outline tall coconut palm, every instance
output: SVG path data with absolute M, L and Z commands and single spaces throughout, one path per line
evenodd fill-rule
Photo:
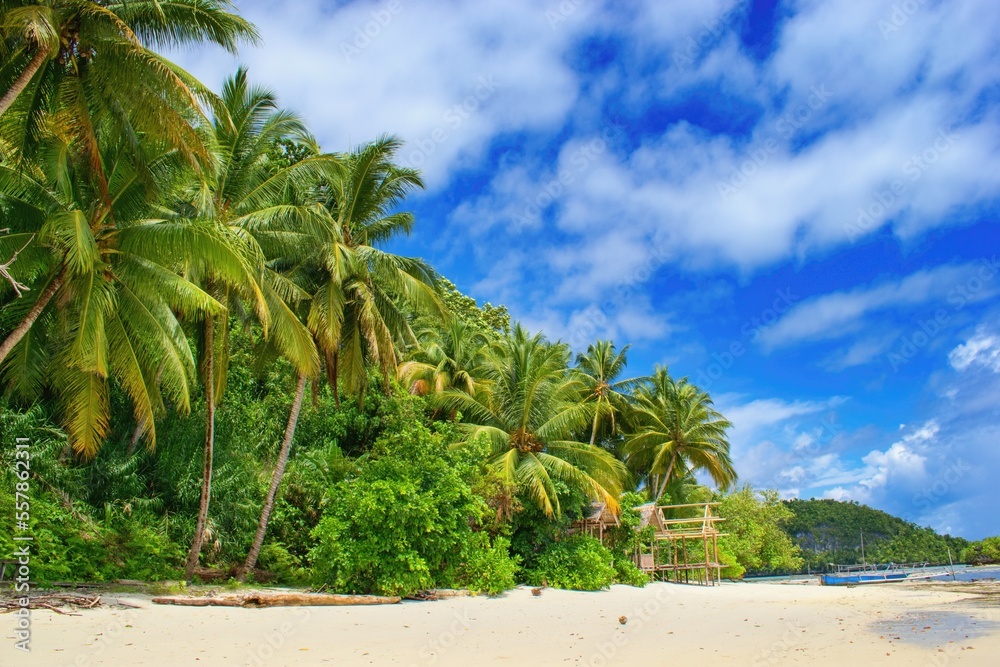
M 186 563 L 186 577 L 190 579 L 199 559 L 210 503 L 215 431 L 215 410 L 225 388 L 228 365 L 230 313 L 255 314 L 279 354 L 290 360 L 299 373 L 308 377 L 318 372 L 319 360 L 311 335 L 289 304 L 308 295 L 303 290 L 268 265 L 268 259 L 302 246 L 311 229 L 329 225 L 326 209 L 317 201 L 291 201 L 289 191 L 306 188 L 339 168 L 333 156 L 317 155 L 276 169 L 271 154 L 276 143 L 288 138 L 307 143 L 312 141 L 298 116 L 279 108 L 273 92 L 250 84 L 245 69 L 240 69 L 225 82 L 209 141 L 218 162 L 215 176 L 200 183 L 190 197 L 192 212 L 200 219 L 208 220 L 238 248 L 245 262 L 254 268 L 253 279 L 239 283 L 224 280 L 207 265 L 191 272 L 227 309 L 220 315 L 207 314 L 202 320 L 202 373 L 206 407 L 202 486 L 196 530 Z
M 604 449 L 573 439 L 572 434 L 589 426 L 595 406 L 578 401 L 582 385 L 568 373 L 569 349 L 561 343 L 550 344 L 541 334 L 530 335 L 520 325 L 489 354 L 482 373 L 488 384 L 474 396 L 453 388 L 440 396 L 442 404 L 462 414 L 468 441 L 484 437 L 491 447 L 488 463 L 506 482 L 522 490 L 549 516 L 559 515 L 561 511 L 555 480 L 560 480 L 615 508 L 626 472 L 622 463 Z
M 453 388 L 473 395 L 479 386 L 479 371 L 482 366 L 489 343 L 484 334 L 457 317 L 452 317 L 443 330 L 437 327 L 429 327 L 418 333 L 419 342 L 410 359 L 401 363 L 397 371 L 398 378 L 411 393 L 423 396 L 440 393 Z
M 91 167 L 76 160 L 64 141 L 53 135 L 41 146 L 37 163 L 19 169 L 0 164 L 0 208 L 12 214 L 16 237 L 35 237 L 35 252 L 26 258 L 26 270 L 41 277 L 41 290 L 5 304 L 0 312 L 0 330 L 6 333 L 0 370 L 10 389 L 24 398 L 34 398 L 46 387 L 56 394 L 70 442 L 78 453 L 90 457 L 97 451 L 108 431 L 109 383 L 113 378 L 132 399 L 136 421 L 150 446 L 155 446 L 155 414 L 163 409 L 162 393 L 180 410 L 189 409 L 193 356 L 175 312 L 219 313 L 223 306 L 175 270 L 196 262 L 210 263 L 232 280 L 245 269 L 221 237 L 205 226 L 158 217 L 158 201 L 180 183 L 186 170 L 173 149 L 143 157 L 144 169 L 157 175 L 153 184 L 146 182 L 132 160 L 134 148 L 124 141 L 103 145 L 101 161 L 111 207 L 102 206 L 104 197 L 83 174 Z M 57 302 L 50 299 L 57 290 L 61 293 Z
M 102 155 L 108 144 L 128 149 L 138 178 L 151 187 L 155 179 L 153 166 L 142 164 L 143 155 L 157 151 L 139 150 L 144 145 L 166 146 L 179 152 L 194 167 L 210 166 L 210 156 L 194 126 L 202 116 L 195 97 L 212 100 L 213 96 L 188 74 L 146 48 L 143 41 L 153 45 L 180 45 L 210 40 L 232 51 L 241 39 L 256 40 L 252 25 L 227 11 L 232 5 L 221 0 L 174 0 L 168 4 L 154 1 L 98 2 L 83 0 L 51 0 L 44 2 L 9 0 L 0 9 L 0 92 L 0 142 L 8 147 L 6 160 L 24 166 L 34 159 L 37 151 L 52 134 L 74 158 L 75 181 L 87 183 L 94 219 L 109 220 L 115 211 Z M 40 291 L 18 326 L 14 327 L 0 344 L 0 364 L 56 295 L 61 293 L 72 269 L 58 256 L 49 273 L 35 277 Z
M 666 368 L 657 367 L 651 380 L 636 393 L 636 400 L 630 415 L 630 423 L 624 448 L 626 462 L 635 474 L 645 476 L 654 501 L 659 501 L 669 482 L 691 471 L 701 470 L 707 472 L 717 486 L 725 490 L 737 479 L 730 455 L 727 433 L 732 424 L 715 410 L 710 396 L 685 379 L 673 380 Z
M 30 144 L 40 116 L 64 105 L 73 107 L 73 129 L 88 150 L 93 150 L 93 135 L 105 121 L 129 129 L 132 136 L 171 139 L 177 148 L 198 153 L 198 142 L 189 125 L 186 111 L 192 111 L 194 97 L 208 92 L 185 72 L 149 49 L 211 42 L 235 53 L 239 41 L 257 41 L 257 33 L 251 24 L 230 11 L 233 5 L 225 0 L 172 0 L 168 3 L 151 0 L 48 0 L 40 3 L 27 0 L 5 0 L 0 11 L 0 55 L 5 56 L 0 71 L 0 117 L 14 114 L 23 131 L 19 133 Z
M 391 254 L 379 247 L 400 234 L 409 234 L 414 224 L 414 214 L 396 210 L 410 192 L 423 186 L 418 171 L 391 162 L 402 144 L 392 136 L 381 138 L 342 157 L 342 171 L 329 179 L 328 206 L 335 224 L 322 235 L 312 256 L 302 267 L 303 283 L 311 285 L 312 297 L 308 325 L 326 359 L 328 379 L 339 405 L 338 383 L 349 392 L 363 397 L 369 365 L 377 367 L 386 383 L 394 375 L 398 364 L 398 342 L 416 343 L 416 339 L 407 318 L 403 305 L 419 312 L 443 313 L 443 307 L 436 293 L 436 274 L 423 260 Z
M 591 427 L 590 445 L 595 444 L 602 417 L 607 419 L 613 432 L 617 428 L 616 416 L 627 408 L 629 392 L 637 387 L 646 378 L 626 379 L 619 379 L 627 364 L 628 344 L 617 352 L 613 342 L 599 339 L 595 344 L 589 345 L 587 351 L 578 355 L 576 361 L 576 378 L 583 386 L 583 401 L 593 402 L 596 406 Z

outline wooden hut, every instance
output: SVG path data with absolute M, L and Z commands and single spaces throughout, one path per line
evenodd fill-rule
M 606 528 L 619 526 L 620 522 L 616 514 L 609 509 L 606 503 L 600 502 L 593 502 L 585 511 L 584 515 L 571 525 L 571 532 L 581 532 L 596 538 L 603 543 Z
M 653 526 L 655 531 L 651 542 L 640 546 L 636 554 L 636 565 L 653 579 L 658 578 L 689 583 L 692 577 L 702 583 L 714 586 L 721 578 L 721 567 L 718 555 L 718 538 L 725 534 L 719 531 L 717 524 L 725 519 L 713 515 L 712 509 L 719 503 L 703 503 L 679 505 L 659 506 L 650 503 L 636 508 L 643 518 L 641 527 Z

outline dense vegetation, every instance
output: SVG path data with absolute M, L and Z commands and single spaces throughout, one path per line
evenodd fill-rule
M 940 535 L 930 528 L 922 527 L 858 503 L 811 499 L 785 501 L 793 516 L 784 528 L 800 548 L 807 568 L 812 571 L 825 570 L 830 563 L 853 564 L 862 562 L 861 539 L 863 533 L 866 561 L 870 563 L 894 562 L 899 563 L 929 562 L 933 564 L 949 564 L 949 548 L 954 560 L 972 561 L 965 552 L 970 543 L 962 538 Z
M 632 507 L 645 501 L 721 500 L 733 534 L 722 543 L 730 573 L 797 568 L 799 555 L 779 529 L 790 517 L 774 496 L 746 489 L 723 497 L 735 481 L 725 420 L 705 391 L 659 367 L 648 377 L 626 377 L 628 347 L 598 340 L 574 358 L 569 346 L 523 329 L 502 306 L 479 305 L 421 260 L 391 253 L 388 244 L 417 227 L 406 198 L 423 186 L 419 172 L 396 163 L 400 142 L 388 135 L 341 153 L 324 152 L 299 118 L 239 69 L 216 94 L 156 53 L 155 48 L 209 42 L 230 50 L 257 37 L 225 0 L 175 0 L 167 13 L 156 4 L 63 0 L 41 4 L 17 0 L 0 7 L 0 449 L 0 517 L 25 516 L 35 545 L 34 580 L 250 578 L 352 591 L 407 594 L 427 587 L 460 586 L 495 595 L 521 581 L 584 589 L 646 581 L 630 559 L 640 539 L 649 539 Z M 621 525 L 604 544 L 566 531 L 594 500 L 621 511 Z M 17 469 L 16 438 L 26 438 L 31 470 Z M 0 530 L 0 552 L 12 552 L 14 530 Z M 696 472 L 706 473 L 718 491 L 693 483 Z

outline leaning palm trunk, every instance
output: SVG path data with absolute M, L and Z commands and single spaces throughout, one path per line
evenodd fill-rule
M 204 445 L 203 472 L 202 485 L 196 530 L 188 557 L 184 576 L 189 582 L 198 563 L 207 521 L 211 490 L 214 450 L 215 418 L 214 328 L 214 319 L 207 315 L 205 323 L 205 340 L 206 358 L 205 369 L 206 429 Z
M 300 374 L 296 393 L 289 416 L 283 440 L 269 490 L 265 499 L 256 533 L 246 560 L 243 566 L 238 572 L 236 578 L 242 583 L 245 579 L 248 571 L 252 570 L 255 565 L 263 543 L 269 519 L 286 466 L 303 400 L 307 378 L 304 374 Z
M 658 503 L 665 491 L 677 459 L 677 452 L 675 451 L 672 456 L 670 463 L 661 481 L 654 500 L 654 503 Z
M 39 46 L 32 59 L 11 86 L 9 90 L 0 98 L 0 117 L 10 107 L 21 92 L 26 88 L 28 84 L 47 59 L 49 54 L 49 48 Z
M 7 337 L 0 346 L 0 364 L 5 359 L 13 348 L 27 333 L 64 282 L 65 276 L 65 268 L 57 276 L 40 295 L 35 303 L 21 322 Z

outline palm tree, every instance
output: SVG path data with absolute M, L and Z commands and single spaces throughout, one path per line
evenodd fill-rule
M 223 0 L 173 0 L 167 8 L 159 1 L 97 2 L 82 0 L 52 0 L 43 3 L 9 0 L 0 11 L 0 91 L 0 143 L 6 146 L 7 159 L 26 166 L 52 133 L 73 157 L 74 179 L 88 186 L 92 219 L 113 222 L 114 204 L 107 179 L 112 175 L 102 164 L 102 151 L 111 143 L 121 152 L 128 148 L 137 177 L 151 187 L 155 180 L 154 166 L 141 163 L 143 154 L 163 154 L 149 146 L 177 149 L 194 168 L 210 167 L 211 160 L 194 126 L 202 117 L 195 96 L 211 101 L 215 98 L 191 76 L 143 46 L 140 38 L 156 45 L 180 45 L 210 40 L 233 52 L 241 39 L 256 40 L 256 32 L 248 22 L 226 11 L 231 5 Z M 62 291 L 73 270 L 58 256 L 49 273 L 37 277 L 41 291 L 18 325 L 12 328 L 0 345 L 0 364 L 29 330 L 54 297 Z M 29 235 L 38 228 L 23 230 Z
M 457 317 L 452 317 L 443 330 L 437 327 L 427 327 L 418 334 L 419 343 L 409 360 L 402 362 L 397 369 L 398 379 L 414 394 L 424 396 L 455 388 L 468 394 L 475 394 L 479 385 L 478 377 L 489 342 L 484 334 Z
M 655 492 L 652 500 L 659 501 L 669 483 L 690 471 L 703 470 L 709 474 L 717 486 L 726 490 L 737 478 L 732 464 L 726 432 L 732 424 L 715 410 L 710 396 L 685 379 L 677 380 L 671 378 L 666 368 L 657 366 L 651 381 L 636 393 L 635 404 L 630 414 L 630 425 L 624 448 L 626 462 L 633 472 L 646 477 L 648 487 Z
M 92 133 L 99 125 L 96 114 L 110 120 L 123 115 L 138 136 L 192 138 L 182 110 L 194 99 L 193 93 L 206 94 L 206 90 L 191 77 L 147 47 L 173 47 L 212 42 L 234 54 L 240 41 L 256 42 L 258 37 L 253 25 L 231 12 L 232 4 L 226 0 L 171 0 L 170 4 L 151 0 L 49 0 L 41 3 L 28 0 L 5 0 L 0 17 L 0 54 L 4 59 L 0 71 L 0 117 L 23 97 L 25 101 L 19 112 L 21 125 L 29 129 L 42 111 L 53 109 L 53 100 L 70 102 L 85 115 L 75 119 L 82 133 Z M 74 97 L 84 95 L 86 106 L 80 106 Z
M 391 161 L 402 144 L 393 137 L 381 137 L 375 141 L 342 157 L 343 169 L 328 180 L 329 196 L 328 206 L 335 225 L 323 233 L 312 256 L 302 267 L 302 283 L 311 285 L 312 301 L 307 323 L 325 357 L 329 382 L 339 406 L 338 384 L 342 381 L 346 390 L 363 398 L 369 366 L 377 366 L 385 383 L 394 375 L 398 364 L 398 342 L 415 343 L 416 339 L 403 308 L 404 304 L 416 311 L 443 314 L 443 307 L 436 293 L 436 273 L 421 260 L 392 254 L 378 247 L 400 234 L 409 234 L 414 224 L 414 214 L 395 210 L 408 193 L 423 186 L 418 171 L 396 165 Z
M 299 117 L 279 108 L 273 92 L 249 84 L 246 71 L 242 68 L 225 82 L 209 140 L 219 164 L 214 178 L 197 184 L 188 212 L 201 219 L 210 221 L 235 247 L 249 268 L 242 281 L 234 282 L 216 274 L 211 266 L 192 267 L 191 274 L 227 308 L 221 315 L 207 314 L 202 319 L 201 363 L 206 406 L 202 486 L 196 530 L 188 556 L 185 575 L 190 579 L 198 562 L 209 510 L 214 449 L 216 407 L 224 391 L 228 365 L 230 313 L 257 316 L 278 354 L 290 360 L 300 375 L 310 377 L 317 373 L 320 361 L 310 333 L 289 304 L 309 295 L 266 263 L 270 259 L 300 248 L 311 238 L 308 232 L 330 218 L 319 201 L 296 201 L 289 196 L 295 189 L 305 189 L 339 167 L 334 157 L 316 154 L 298 162 L 276 169 L 271 154 L 276 143 L 290 138 L 306 144 L 313 143 Z
M 629 398 L 627 393 L 637 387 L 645 378 L 618 380 L 627 365 L 627 353 L 629 345 L 616 352 L 614 342 L 599 339 L 595 344 L 589 345 L 586 352 L 578 355 L 576 361 L 576 378 L 584 387 L 584 401 L 593 403 L 598 407 L 595 411 L 591 428 L 590 444 L 595 445 L 602 415 L 609 417 L 612 433 L 616 428 L 616 415 L 627 408 Z
M 150 447 L 155 446 L 155 415 L 163 409 L 163 393 L 178 410 L 189 410 L 193 358 L 183 330 L 174 312 L 219 313 L 223 306 L 174 270 L 198 261 L 213 264 L 222 275 L 233 276 L 243 269 L 224 241 L 205 226 L 158 217 L 157 202 L 178 186 L 186 169 L 173 149 L 142 158 L 143 169 L 135 168 L 134 148 L 125 141 L 104 144 L 100 160 L 108 192 L 98 193 L 65 142 L 52 134 L 40 147 L 38 162 L 18 169 L 0 164 L 0 207 L 12 214 L 16 239 L 37 238 L 24 264 L 29 274 L 41 276 L 41 292 L 4 304 L 0 313 L 0 330 L 9 331 L 2 347 L 0 370 L 14 394 L 31 400 L 50 387 L 57 397 L 71 444 L 82 456 L 93 457 L 108 431 L 109 381 L 114 379 L 131 398 L 137 423 Z M 142 177 L 146 169 L 157 175 L 152 184 Z M 58 290 L 62 296 L 54 307 L 50 298 Z M 101 205 L 107 195 L 112 206 Z
M 572 439 L 572 434 L 589 425 L 595 406 L 578 401 L 582 386 L 567 370 L 570 352 L 563 343 L 550 344 L 541 334 L 530 335 L 520 325 L 489 354 L 482 373 L 488 384 L 474 396 L 453 388 L 441 394 L 441 404 L 462 414 L 468 443 L 482 437 L 491 446 L 488 463 L 507 483 L 515 485 L 537 503 L 547 516 L 559 515 L 561 511 L 554 480 L 560 480 L 615 508 L 626 470 L 620 461 L 604 449 Z

